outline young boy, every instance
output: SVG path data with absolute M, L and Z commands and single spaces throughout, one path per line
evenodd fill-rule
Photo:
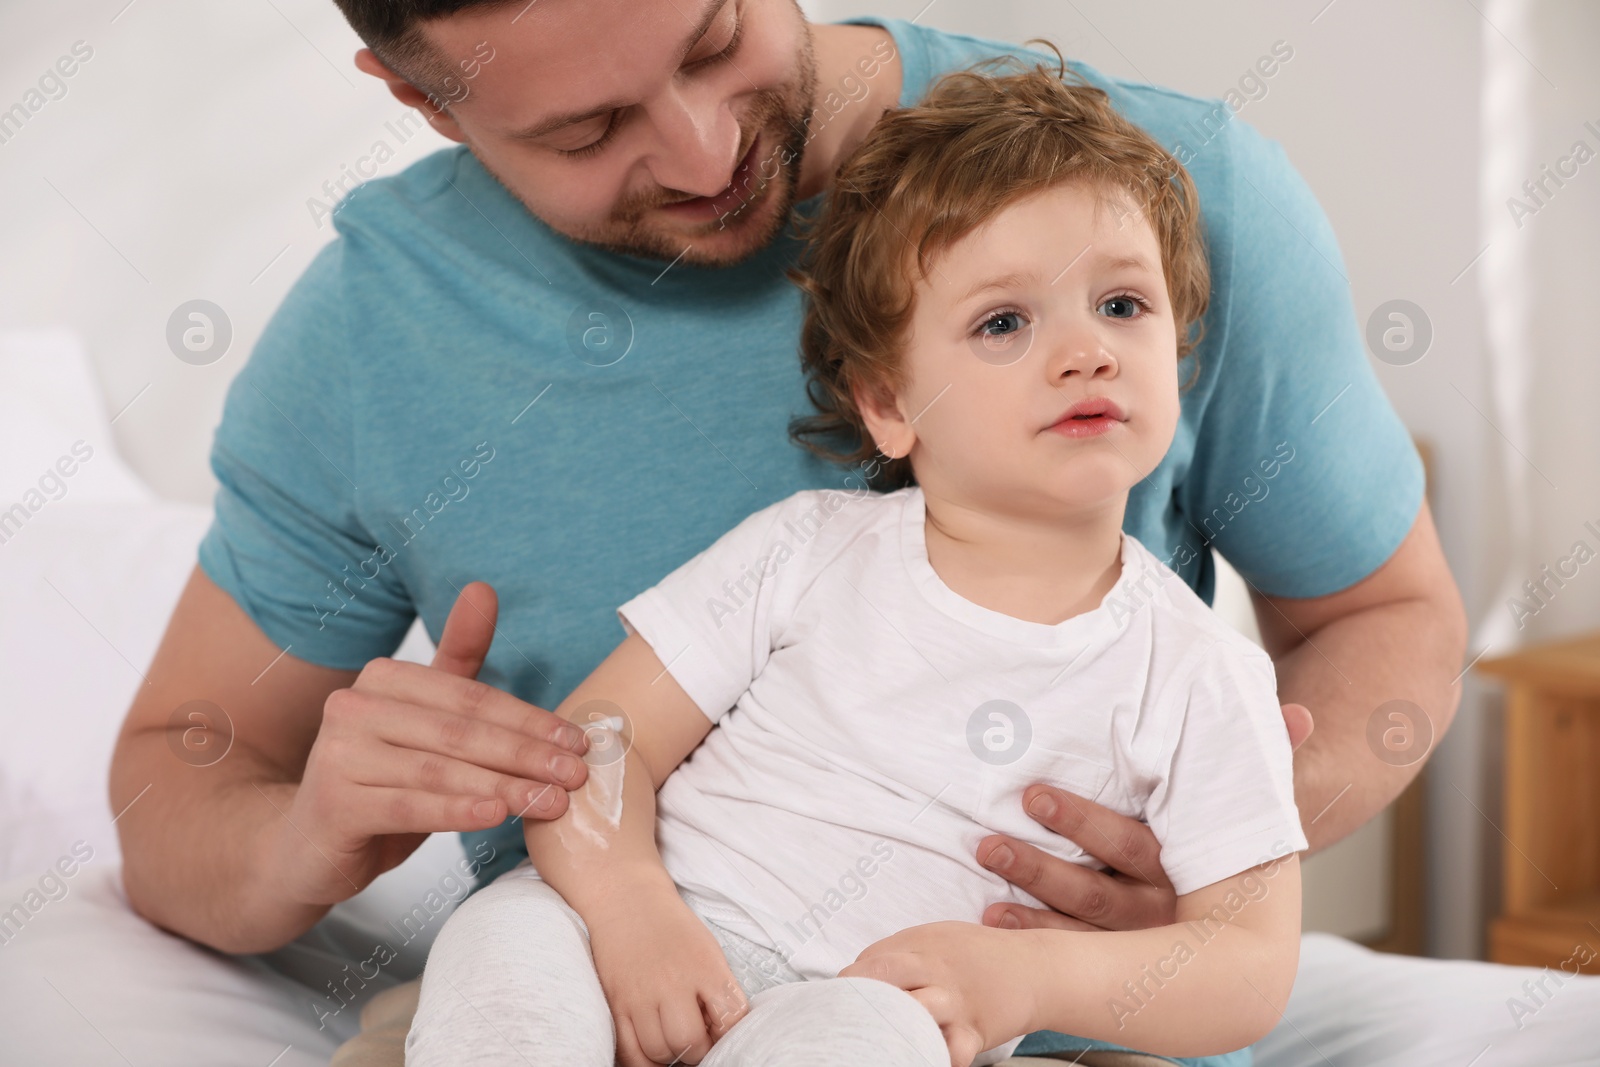
M 1122 528 L 1128 490 L 1159 463 L 1177 432 L 1180 360 L 1194 348 L 1209 286 L 1194 185 L 1168 152 L 1113 111 L 1103 93 L 1041 68 L 1001 77 L 980 70 L 948 76 L 919 107 L 890 112 L 843 165 L 796 279 L 810 298 L 801 347 L 818 413 L 793 427 L 807 447 L 864 466 L 840 491 L 804 491 L 760 511 L 618 611 L 627 638 L 557 709 L 591 731 L 590 776 L 560 820 L 524 824 L 530 859 L 463 904 L 433 945 L 407 1050 L 407 1064 L 732 1065 L 868 1064 L 965 1067 L 1000 1061 L 1035 1029 L 1079 1036 L 1078 1048 L 1134 1048 L 1189 1063 L 1238 1063 L 1279 1018 L 1295 974 L 1299 940 L 1299 850 L 1305 848 L 1271 659 L 1220 621 L 1178 577 Z M 996 831 L 1087 864 L 1093 859 L 1024 816 L 1021 794 L 1043 781 L 1148 822 L 1162 842 L 1162 865 L 1178 896 L 1172 924 L 1133 932 L 995 929 L 979 922 L 990 904 L 1040 902 L 975 863 L 976 842 Z

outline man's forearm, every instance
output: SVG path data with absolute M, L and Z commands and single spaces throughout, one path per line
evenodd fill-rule
M 1391 803 L 1422 768 L 1424 756 L 1437 744 L 1452 720 L 1461 696 L 1459 681 L 1463 641 L 1436 603 L 1416 599 L 1373 607 L 1331 621 L 1274 658 L 1281 702 L 1303 704 L 1311 710 L 1316 729 L 1295 754 L 1296 801 L 1313 853 L 1347 836 Z M 1383 759 L 1369 742 L 1368 723 L 1380 706 L 1395 700 L 1406 700 L 1424 710 L 1427 719 L 1407 736 L 1403 720 L 1383 722 L 1391 744 Z
M 287 854 L 277 843 L 283 832 L 294 833 L 285 816 L 297 787 L 238 747 L 216 765 L 195 767 L 173 757 L 165 731 L 144 731 L 127 737 L 111 767 L 110 796 L 121 842 L 123 883 L 131 904 L 145 918 L 177 934 L 230 954 L 259 952 L 281 947 L 314 925 L 330 908 L 287 900 L 280 891 L 281 882 L 267 857 Z

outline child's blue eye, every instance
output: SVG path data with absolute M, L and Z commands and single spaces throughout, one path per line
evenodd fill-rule
M 1130 314 L 1112 314 L 1108 317 L 1117 318 L 1130 318 L 1137 317 L 1138 313 L 1149 311 L 1149 305 L 1140 298 L 1131 294 L 1124 294 L 1107 299 L 1101 306 L 1102 309 L 1115 305 L 1119 305 L 1125 308 Z
M 971 333 L 968 343 L 975 356 L 984 362 L 997 366 L 1008 366 L 1020 360 L 1028 351 L 1034 336 L 1032 325 L 1024 312 L 1016 309 L 1006 309 L 989 313 Z
M 990 316 L 979 329 L 988 336 L 997 337 L 1020 331 L 1023 326 L 1021 315 L 1017 312 L 1007 311 Z

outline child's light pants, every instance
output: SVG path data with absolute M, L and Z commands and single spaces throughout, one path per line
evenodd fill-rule
M 616 1053 L 613 1018 L 598 980 L 583 919 L 525 862 L 467 899 L 449 919 L 432 947 L 422 979 L 419 1007 L 406 1042 L 406 1067 L 528 1067 L 614 1067 Z M 724 949 L 732 973 L 750 1000 L 751 1010 L 711 1048 L 701 1067 L 836 1067 L 841 1064 L 872 1064 L 876 1067 L 947 1067 L 950 1056 L 938 1026 L 925 1008 L 908 993 L 885 982 L 860 977 L 804 981 L 779 954 L 720 927 L 700 915 Z

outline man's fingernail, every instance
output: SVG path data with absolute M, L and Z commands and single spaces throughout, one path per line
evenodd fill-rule
M 1055 817 L 1057 810 L 1057 805 L 1053 797 L 1042 793 L 1035 797 L 1028 806 L 1028 811 L 1037 818 L 1048 819 Z
M 999 845 L 990 851 L 984 865 L 992 869 L 998 869 L 1009 867 L 1014 860 L 1014 855 L 1011 849 L 1005 845 Z
M 579 747 L 583 739 L 582 731 L 569 724 L 557 727 L 555 739 L 560 746 L 576 751 Z
M 578 760 L 573 756 L 565 754 L 554 756 L 550 762 L 550 768 L 555 777 L 563 781 L 568 780 L 575 776 L 578 768 Z
M 489 819 L 495 816 L 497 809 L 497 803 L 491 800 L 484 800 L 475 804 L 473 810 L 474 814 L 480 819 Z
M 1014 914 L 1008 911 L 1002 914 L 997 921 L 997 927 L 1008 929 L 1021 929 L 1021 924 Z

